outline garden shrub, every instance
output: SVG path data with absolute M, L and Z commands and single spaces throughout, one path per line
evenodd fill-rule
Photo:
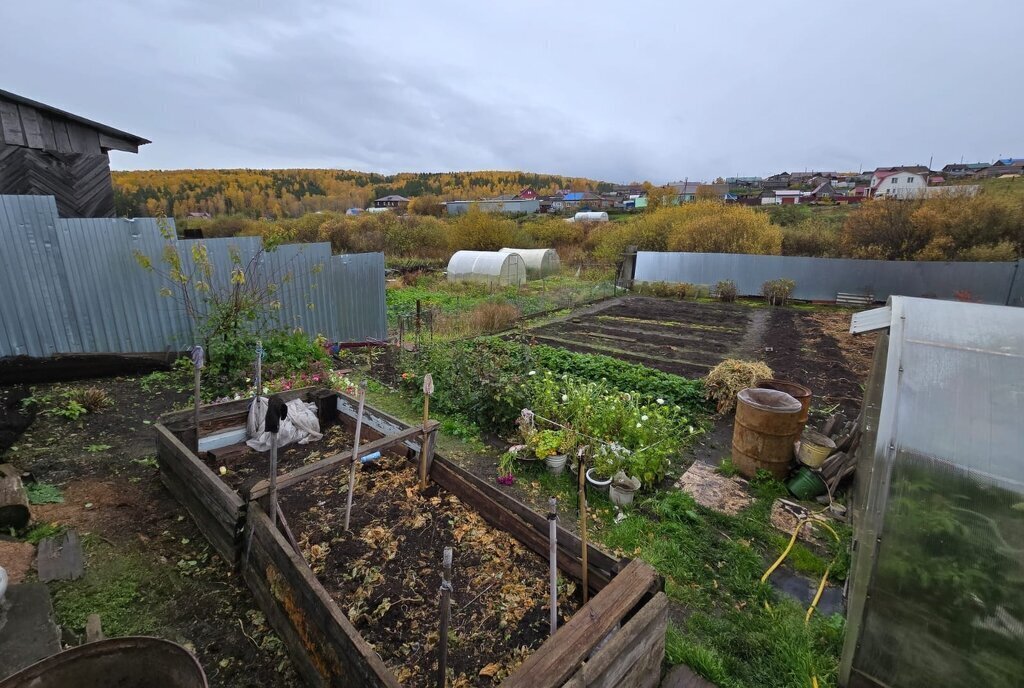
M 724 302 L 734 302 L 737 297 L 737 287 L 734 281 L 730 280 L 723 280 L 716 283 L 715 290 L 720 300 Z
M 794 290 L 796 285 L 795 281 L 788 279 L 777 279 L 764 282 L 762 286 L 762 295 L 769 304 L 773 306 L 784 306 L 790 298 Z

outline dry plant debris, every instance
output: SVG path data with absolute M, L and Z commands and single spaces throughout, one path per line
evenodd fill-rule
M 342 531 L 348 473 L 318 478 L 283 492 L 282 505 L 295 529 L 306 561 L 366 641 L 378 652 L 403 685 L 426 686 L 434 680 L 438 634 L 438 608 L 441 550 L 448 544 L 455 549 L 452 613 L 449 637 L 450 686 L 496 686 L 548 637 L 547 563 L 509 535 L 488 525 L 478 513 L 435 485 L 420 493 L 415 466 L 403 459 L 387 457 L 361 468 L 355 490 L 351 532 Z M 575 583 L 562 581 L 559 602 L 565 620 L 579 607 Z

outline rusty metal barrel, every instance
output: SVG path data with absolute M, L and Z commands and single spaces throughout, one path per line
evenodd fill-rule
M 163 688 L 207 688 L 206 676 L 195 657 L 181 646 L 169 641 L 147 637 L 123 637 L 87 643 L 57 654 L 40 661 L 5 679 L 0 680 L 0 688 L 149 688 L 156 686 Z
M 794 442 L 799 440 L 808 420 L 812 394 L 811 390 L 805 386 L 798 383 L 785 380 L 773 379 L 760 382 L 757 387 L 761 389 L 769 389 L 787 393 L 801 403 L 802 409 L 799 428 L 793 437 Z
M 799 436 L 803 426 L 801 419 L 803 412 L 801 402 L 784 392 L 769 389 L 749 388 L 738 393 L 732 447 L 732 461 L 738 471 L 747 477 L 754 477 L 758 469 L 764 469 L 781 481 L 787 476 L 794 454 L 794 438 Z

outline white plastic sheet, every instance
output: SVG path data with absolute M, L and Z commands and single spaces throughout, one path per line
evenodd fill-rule
M 295 442 L 305 444 L 322 439 L 315 404 L 303 402 L 296 399 L 286 403 L 288 411 L 287 416 L 281 423 L 278 434 L 278 448 L 283 447 Z M 268 451 L 271 446 L 271 433 L 265 430 L 265 419 L 267 412 L 268 398 L 259 396 L 250 407 L 247 423 L 247 433 L 250 438 L 245 444 L 257 451 Z

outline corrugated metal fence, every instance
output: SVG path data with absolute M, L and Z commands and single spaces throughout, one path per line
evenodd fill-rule
M 760 294 L 763 282 L 782 278 L 795 280 L 794 298 L 831 302 L 839 292 L 872 295 L 880 302 L 892 295 L 915 296 L 952 299 L 957 292 L 969 292 L 972 298 L 987 303 L 1024 307 L 1024 275 L 1020 274 L 1019 263 L 945 262 L 912 262 L 734 254 L 667 252 L 637 252 L 634 280 L 646 282 L 667 282 L 712 285 L 721 280 L 733 280 L 742 296 Z
M 61 353 L 147 353 L 184 350 L 192 343 L 192 325 L 179 300 L 159 295 L 162 288 L 170 285 L 158 273 L 145 270 L 136 262 L 135 251 L 147 255 L 156 267 L 167 244 L 155 219 L 59 219 L 53 196 L 0 196 L 0 357 L 19 355 L 43 357 Z M 262 243 L 258 236 L 173 242 L 186 272 L 192 264 L 192 248 L 199 242 L 207 248 L 214 285 L 226 283 L 235 264 L 244 267 L 257 255 L 250 276 L 276 287 L 272 299 L 281 302 L 275 318 L 280 326 L 294 327 L 341 342 L 383 341 L 387 337 L 383 253 L 332 256 L 329 243 L 288 245 L 260 254 Z

